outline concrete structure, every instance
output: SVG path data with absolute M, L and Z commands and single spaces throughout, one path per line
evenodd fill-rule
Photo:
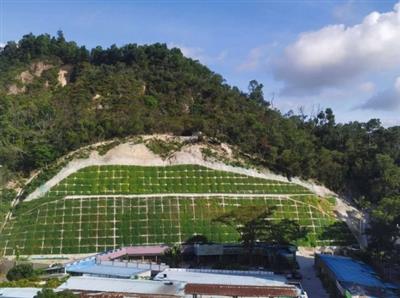
M 327 255 L 316 255 L 315 261 L 316 269 L 320 274 L 321 278 L 329 288 L 344 297 L 368 297 L 391 298 L 399 297 L 399 293 L 396 294 L 392 285 L 387 284 L 377 277 L 376 272 L 369 266 L 362 262 L 347 257 Z

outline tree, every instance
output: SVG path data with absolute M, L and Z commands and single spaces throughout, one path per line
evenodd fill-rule
M 263 84 L 258 83 L 256 80 L 251 80 L 249 83 L 248 89 L 249 93 L 249 99 L 252 100 L 258 104 L 264 106 L 268 107 L 270 104 L 270 103 L 264 100 L 263 87 L 264 87 Z
M 295 220 L 284 219 L 279 222 L 272 224 L 271 229 L 272 232 L 270 237 L 268 240 L 273 243 L 280 245 L 285 245 L 294 244 L 295 241 L 306 236 L 307 230 L 301 227 Z
M 172 267 L 178 267 L 182 260 L 182 248 L 178 245 L 174 245 L 166 250 L 164 253 L 163 260 L 164 258 L 165 263 Z
M 400 168 L 395 162 L 392 157 L 386 154 L 377 154 L 373 163 L 371 171 L 374 175 L 372 179 L 370 188 L 371 198 L 377 201 L 381 198 L 396 195 L 400 193 Z
M 78 296 L 77 294 L 76 296 L 73 292 L 69 291 L 54 292 L 54 290 L 48 288 L 44 288 L 35 295 L 34 298 L 77 298 Z
M 250 260 L 257 242 L 266 242 L 271 244 L 284 245 L 291 244 L 297 240 L 306 236 L 307 232 L 305 229 L 301 229 L 298 223 L 292 220 L 284 219 L 278 222 L 274 222 L 270 220 L 272 216 L 274 209 L 272 208 L 263 209 L 258 206 L 245 206 L 225 213 L 213 220 L 220 223 L 230 226 L 238 232 L 240 236 L 239 240 L 241 241 L 244 247 L 249 252 Z
M 244 206 L 246 207 L 237 208 L 221 215 L 213 220 L 215 222 L 227 225 L 235 229 L 238 233 L 240 237 L 239 239 L 248 253 L 250 263 L 252 263 L 252 259 L 254 248 L 257 242 L 269 239 L 272 233 L 272 225 L 268 218 L 272 215 L 273 209 L 264 209 L 257 206 Z
M 374 208 L 371 214 L 371 218 L 370 227 L 368 231 L 370 238 L 370 247 L 374 249 L 377 252 L 389 252 L 393 250 L 395 243 L 400 237 L 400 196 L 396 196 L 392 197 L 388 197 L 381 200 L 376 208 Z
M 14 281 L 27 278 L 33 277 L 35 274 L 32 264 L 18 264 L 9 270 L 6 276 L 9 281 Z
M 210 242 L 206 236 L 202 235 L 194 235 L 190 237 L 185 241 L 185 244 L 206 244 L 210 243 Z

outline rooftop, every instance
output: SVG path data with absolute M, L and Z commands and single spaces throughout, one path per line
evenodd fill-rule
M 291 286 L 286 284 L 287 280 L 284 276 L 276 275 L 270 272 L 256 271 L 213 270 L 191 269 L 169 268 L 156 275 L 155 280 L 162 280 L 177 281 L 195 284 L 214 284 L 225 285 L 248 286 L 278 286 L 289 287 Z
M 356 284 L 361 285 L 372 287 L 385 287 L 385 285 L 377 276 L 374 270 L 369 266 L 362 262 L 347 257 L 327 255 L 319 255 L 319 257 L 328 267 L 335 275 L 337 280 L 343 282 L 348 282 Z
M 99 255 L 98 257 L 102 260 L 112 260 L 126 255 L 133 256 L 156 256 L 164 254 L 164 252 L 168 247 L 169 246 L 161 245 L 155 245 L 153 246 L 134 246 L 122 247 L 122 248 L 107 252 Z
M 9 298 L 16 298 L 14 297 L 23 298 L 32 298 L 42 289 L 38 288 L 0 288 L 0 297 Z
M 110 262 L 105 264 L 96 264 L 95 258 L 89 258 L 83 260 L 72 263 L 66 266 L 66 271 L 76 273 L 97 275 L 102 276 L 107 276 L 123 278 L 127 278 L 147 272 L 151 269 L 149 268 L 142 268 L 134 266 L 127 266 L 130 264 L 121 262 L 115 263 Z
M 286 287 L 276 287 L 254 286 L 246 286 L 224 285 L 214 284 L 216 285 L 206 284 L 187 284 L 185 287 L 185 294 L 215 295 L 238 297 L 246 296 L 247 297 L 288 297 L 299 297 L 299 290 L 293 286 L 292 288 Z
M 181 296 L 185 285 L 179 283 L 171 285 L 168 285 L 158 281 L 140 280 L 121 279 L 84 276 L 80 276 L 78 277 L 71 277 L 57 289 L 62 290 L 82 291 L 89 292 L 103 292 L 126 293 L 134 294 L 155 295 L 160 295 Z

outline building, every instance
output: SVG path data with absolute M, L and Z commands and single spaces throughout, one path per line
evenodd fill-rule
M 214 264 L 215 262 L 224 261 L 229 263 L 236 262 L 241 259 L 248 259 L 247 252 L 241 244 L 195 244 L 191 245 L 183 245 L 183 253 L 187 260 L 196 260 L 196 264 L 207 263 Z M 282 271 L 290 271 L 295 267 L 296 261 L 296 255 L 297 247 L 290 245 L 271 245 L 264 243 L 257 243 L 253 250 L 254 257 L 257 259 L 257 263 L 264 267 L 273 268 L 278 268 Z
M 162 280 L 155 281 L 147 280 L 135 280 L 106 278 L 87 276 L 71 277 L 56 290 L 59 291 L 68 290 L 86 297 L 111 297 L 172 298 L 178 297 L 183 298 L 249 297 L 267 298 L 276 297 L 280 297 L 307 298 L 307 295 L 294 286 L 279 284 L 264 284 L 257 282 L 250 283 L 250 285 L 244 285 L 244 282 L 238 282 L 240 276 L 233 278 L 231 283 L 227 282 L 226 276 L 222 285 L 216 280 L 212 283 L 197 283 L 204 280 L 203 278 L 209 278 L 206 273 L 202 279 L 189 279 L 192 283 L 178 281 Z
M 68 273 L 72 275 L 87 275 L 100 277 L 121 278 L 149 278 L 155 275 L 159 272 L 164 270 L 169 267 L 162 263 L 156 263 L 152 260 L 160 261 L 159 257 L 163 255 L 168 246 L 137 246 L 135 247 L 125 247 L 99 254 L 66 264 L 65 267 L 65 273 Z
M 169 267 L 162 264 L 148 263 L 144 263 L 136 261 L 102 261 L 94 257 L 90 257 L 71 263 L 65 265 L 65 273 L 68 273 L 74 276 L 85 275 L 101 277 L 118 278 L 124 278 L 128 279 L 137 278 L 149 278 L 155 275 L 159 272 Z
M 203 269 L 168 268 L 155 276 L 153 280 L 165 281 L 182 282 L 194 284 L 218 284 L 246 286 L 287 286 L 287 280 L 284 276 L 275 274 L 271 272 L 259 271 L 224 270 Z
M 95 297 L 101 295 L 109 297 L 161 297 L 165 298 L 172 297 L 190 298 L 243 297 L 250 297 L 267 298 L 278 297 L 307 298 L 307 294 L 298 286 L 288 283 L 285 277 L 268 272 L 256 271 L 205 270 L 197 269 L 171 269 L 169 268 L 156 275 L 153 280 L 109 278 L 90 276 L 72 276 L 56 290 L 59 291 L 68 290 L 86 297 Z
M 71 277 L 57 289 L 58 291 L 69 290 L 78 294 L 83 294 L 87 296 L 105 294 L 114 294 L 119 297 L 142 297 L 167 298 L 184 297 L 184 284 L 177 283 L 173 284 L 148 280 L 135 280 L 123 279 L 107 278 L 88 276 L 74 276 Z
M 222 270 L 169 268 L 160 273 L 155 276 L 154 280 L 173 283 L 185 283 L 184 290 L 186 297 L 196 297 L 200 298 L 211 297 L 300 297 L 304 298 L 308 296 L 301 287 L 290 284 L 284 276 L 273 274 L 272 272 L 258 271 Z
M 105 252 L 97 255 L 97 258 L 104 261 L 105 260 L 140 260 L 143 262 L 147 261 L 154 262 L 158 263 L 166 250 L 170 247 L 169 246 L 163 245 L 155 245 L 151 246 L 129 246 Z
M 41 292 L 41 288 L 0 288 L 0 297 L 3 298 L 33 298 L 40 290 Z
M 187 284 L 185 287 L 185 293 L 186 297 L 208 298 L 225 297 L 263 297 L 267 298 L 274 297 L 283 297 L 287 298 L 292 297 L 307 297 L 305 296 L 300 296 L 295 288 L 281 287 L 250 286 L 221 285 L 203 284 Z
M 392 298 L 399 297 L 399 293 L 396 294 L 393 286 L 383 282 L 382 280 L 378 278 L 376 272 L 369 266 L 364 263 L 348 257 L 337 256 L 318 254 L 315 259 L 315 265 L 317 270 L 320 275 L 323 282 L 329 290 L 337 295 L 348 298 L 353 297 L 361 297 Z

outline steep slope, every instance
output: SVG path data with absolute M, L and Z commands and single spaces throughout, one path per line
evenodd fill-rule
M 311 191 L 315 188 L 311 183 L 299 181 L 303 186 L 271 173 L 250 168 L 233 167 L 225 163 L 242 162 L 233 157 L 227 158 L 234 150 L 227 146 L 208 145 L 204 142 L 193 143 L 194 139 L 165 136 L 157 136 L 117 145 L 102 156 L 95 153 L 96 147 L 86 152 L 88 157 L 71 161 L 53 177 L 19 203 L 11 218 L 4 227 L 0 237 L 0 248 L 3 254 L 48 254 L 93 252 L 129 244 L 143 244 L 180 243 L 195 235 L 205 235 L 210 241 L 225 242 L 237 241 L 238 235 L 234 229 L 213 221 L 220 215 L 231 210 L 245 206 L 256 206 L 273 210 L 271 220 L 278 222 L 283 219 L 293 220 L 307 230 L 307 235 L 298 242 L 304 245 L 347 244 L 353 240 L 348 231 L 334 215 L 334 200 L 319 197 Z M 160 155 L 155 154 L 149 148 L 158 151 Z M 165 149 L 160 153 L 160 146 Z

